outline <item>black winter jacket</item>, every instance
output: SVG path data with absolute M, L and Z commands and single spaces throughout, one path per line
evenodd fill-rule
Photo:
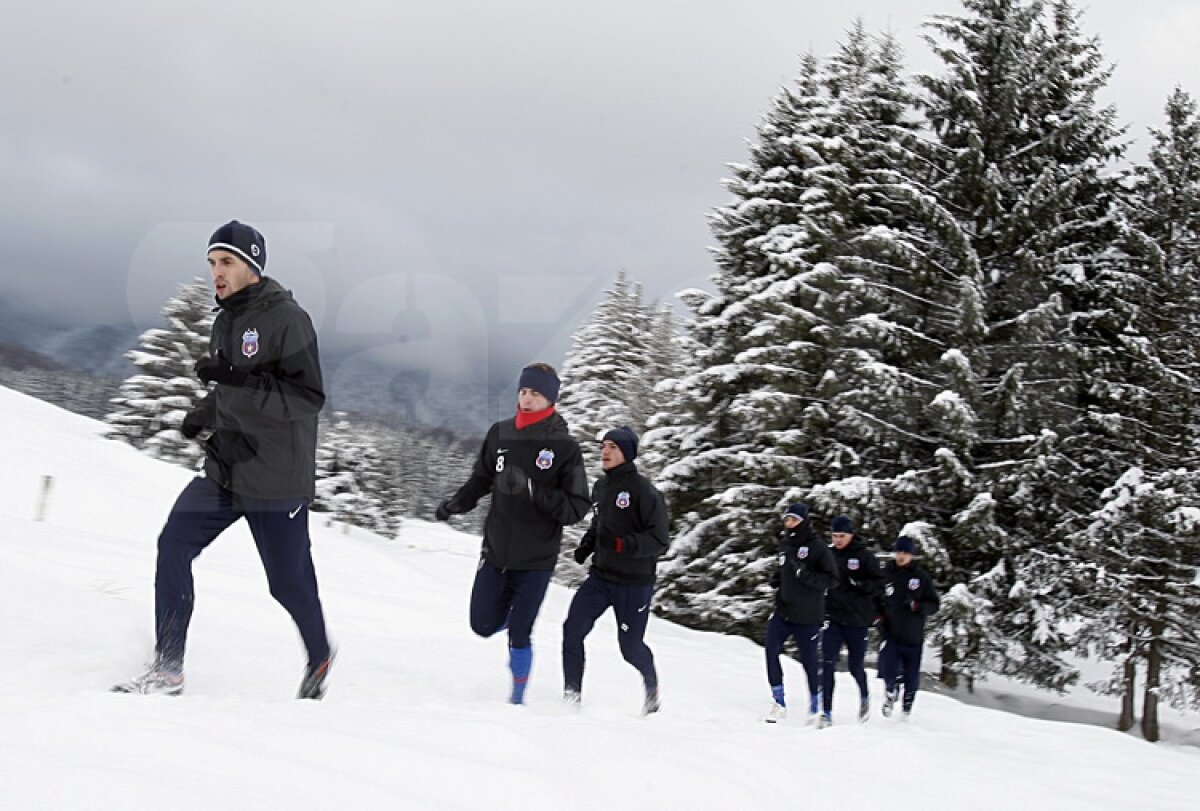
M 838 577 L 838 583 L 828 591 L 826 599 L 826 618 L 832 623 L 853 627 L 870 627 L 878 614 L 877 598 L 883 589 L 883 574 L 876 557 L 858 537 L 853 537 L 849 544 L 839 550 L 835 545 L 830 548 Z
M 669 547 L 669 519 L 665 499 L 647 478 L 639 474 L 634 463 L 627 462 L 609 470 L 593 486 L 592 501 L 595 512 L 590 526 L 581 541 L 580 547 L 595 555 L 591 570 L 606 580 L 629 585 L 654 585 L 657 560 Z
M 485 438 L 471 476 L 446 505 L 452 514 L 470 511 L 484 495 L 491 494 L 492 501 L 485 523 L 482 550 L 483 559 L 496 568 L 518 570 L 553 570 L 557 562 L 563 527 L 581 521 L 590 507 L 587 481 L 579 446 L 569 433 L 566 421 L 558 413 L 519 430 L 512 418 L 493 424 Z
M 774 582 L 778 589 L 776 597 L 775 611 L 786 622 L 798 624 L 821 625 L 825 618 L 825 592 L 837 583 L 832 555 L 824 541 L 815 537 L 810 518 L 806 518 L 803 522 L 789 530 L 785 529 L 782 534 L 778 552 L 779 568 Z
M 205 476 L 227 489 L 242 496 L 265 499 L 314 498 L 318 415 L 325 401 L 316 333 L 306 312 L 296 303 L 291 293 L 274 280 L 267 278 L 217 302 L 220 310 L 213 325 L 209 352 L 223 355 L 235 368 L 249 374 L 243 386 L 218 384 L 198 406 L 213 433 L 206 442 Z
M 885 567 L 885 587 L 881 598 L 884 634 L 889 638 L 906 645 L 919 645 L 923 643 L 925 618 L 936 613 L 940 605 L 937 589 L 928 574 L 914 563 L 900 568 L 895 561 L 889 561 Z

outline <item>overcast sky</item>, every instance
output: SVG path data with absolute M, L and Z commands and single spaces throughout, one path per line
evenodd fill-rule
M 449 372 L 502 377 L 515 365 L 538 358 L 559 362 L 574 328 L 620 268 L 644 284 L 651 299 L 708 282 L 706 213 L 728 199 L 720 184 L 727 162 L 740 161 L 771 96 L 796 74 L 801 53 L 829 54 L 858 14 L 871 32 L 891 28 L 904 44 L 910 72 L 937 68 L 918 39 L 923 18 L 961 8 L 955 0 L 727 1 L 413 0 L 164 3 L 135 0 L 49 2 L 10 6 L 0 36 L 0 196 L 0 296 L 77 323 L 124 322 L 149 327 L 175 285 L 205 271 L 204 249 L 211 230 L 232 217 L 258 225 L 268 238 L 269 273 L 296 291 L 328 343 L 359 344 Z M 1173 85 L 1200 94 L 1200 3 L 1195 0 L 1091 0 L 1082 24 L 1118 68 L 1104 100 L 1116 104 L 1139 158 Z

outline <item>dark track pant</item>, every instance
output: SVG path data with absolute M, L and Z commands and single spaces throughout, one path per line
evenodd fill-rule
M 843 644 L 847 649 L 848 668 L 859 688 L 861 701 L 869 697 L 869 688 L 864 664 L 869 632 L 869 628 L 829 623 L 822 632 L 822 694 L 823 710 L 828 714 L 832 709 L 836 666 Z
M 595 623 L 609 606 L 613 608 L 618 628 L 618 642 L 623 658 L 641 673 L 646 689 L 656 688 L 658 683 L 653 654 L 644 641 L 654 589 L 653 585 L 645 586 L 619 584 L 605 579 L 594 573 L 590 573 L 573 597 L 563 628 L 562 652 L 565 689 L 581 691 L 585 662 L 584 638 L 591 632 Z
M 786 622 L 773 612 L 768 622 L 765 650 L 769 686 L 776 687 L 783 684 L 783 674 L 779 659 L 788 637 L 794 638 L 798 648 L 801 661 L 806 673 L 810 695 L 816 695 L 820 689 L 818 666 L 818 646 L 821 630 L 821 625 L 796 624 Z
M 529 571 L 501 570 L 481 559 L 472 589 L 470 607 L 470 624 L 473 631 L 483 637 L 489 637 L 507 627 L 510 648 L 522 649 L 531 647 L 532 629 L 552 575 L 552 571 Z
M 246 518 L 267 576 L 271 595 L 289 612 L 299 631 L 311 666 L 328 658 L 330 651 L 313 563 L 308 528 L 308 505 L 304 499 L 270 500 L 243 498 L 225 490 L 207 478 L 196 477 L 181 492 L 158 539 L 158 551 L 155 584 L 157 651 L 160 660 L 170 667 L 182 668 L 187 635 L 195 600 L 191 562 L 224 530 L 241 518 Z
M 902 677 L 905 689 L 902 706 L 903 710 L 911 710 L 920 682 L 920 668 L 923 645 L 904 645 L 888 639 L 881 645 L 879 664 L 880 674 L 885 683 L 885 689 L 890 693 L 896 689 L 898 679 Z

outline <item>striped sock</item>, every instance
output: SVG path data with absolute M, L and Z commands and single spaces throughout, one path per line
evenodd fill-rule
M 522 704 L 531 668 L 532 654 L 532 647 L 524 648 L 510 648 L 510 668 L 512 672 L 513 684 L 510 703 L 517 704 Z

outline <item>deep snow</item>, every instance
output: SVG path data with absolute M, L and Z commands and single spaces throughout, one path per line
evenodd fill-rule
M 196 563 L 197 605 L 189 644 L 186 694 L 178 698 L 113 695 L 107 688 L 139 671 L 152 649 L 154 538 L 175 496 L 192 474 L 100 437 L 100 424 L 0 388 L 0 654 L 7 688 L 0 695 L 0 802 L 4 808 L 497 808 L 712 809 L 817 806 L 848 808 L 1193 808 L 1200 748 L 1150 743 L 1099 726 L 1038 720 L 922 692 L 910 721 L 878 717 L 879 682 L 872 680 L 876 714 L 865 726 L 854 722 L 853 682 L 840 673 L 834 727 L 818 732 L 797 716 L 776 727 L 760 722 L 769 700 L 760 649 L 745 639 L 695 632 L 655 618 L 646 636 L 657 656 L 664 696 L 663 712 L 641 719 L 639 676 L 619 657 L 610 613 L 590 636 L 583 710 L 573 715 L 561 706 L 560 630 L 571 592 L 552 585 L 535 630 L 535 662 L 526 707 L 508 706 L 505 642 L 475 638 L 467 626 L 467 601 L 479 541 L 445 526 L 412 521 L 395 542 L 313 519 L 314 552 L 330 629 L 340 650 L 325 702 L 294 700 L 303 662 L 298 637 L 286 614 L 271 600 L 249 534 L 240 524 L 219 539 Z M 784 667 L 794 704 L 802 692 L 800 667 L 789 660 Z M 54 477 L 44 521 L 34 521 L 43 477 Z

